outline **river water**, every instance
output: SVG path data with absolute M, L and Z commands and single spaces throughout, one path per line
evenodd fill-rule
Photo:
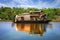
M 7 22 L 0 22 L 0 40 L 60 40 L 60 22 L 51 22 L 47 24 L 46 23 L 44 24 L 40 24 L 42 23 L 38 24 L 36 23 L 32 24 L 34 23 L 27 24 L 23 23 L 19 23 Z

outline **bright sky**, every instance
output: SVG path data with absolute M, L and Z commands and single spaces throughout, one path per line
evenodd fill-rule
M 1 6 L 6 7 L 22 7 L 27 8 L 29 7 L 34 8 L 32 7 L 37 8 L 60 8 L 60 0 L 0 0 L 0 7 L 3 7 Z

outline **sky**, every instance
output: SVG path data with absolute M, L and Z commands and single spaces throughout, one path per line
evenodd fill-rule
M 14 7 L 18 7 L 29 8 L 27 7 L 34 8 L 60 8 L 60 0 L 0 0 L 0 7 L 3 7 L 1 6 L 6 7 L 12 7 L 10 8 Z

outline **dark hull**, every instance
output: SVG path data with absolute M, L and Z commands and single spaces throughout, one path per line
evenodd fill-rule
M 52 20 L 45 20 L 47 21 L 42 20 L 40 21 L 18 21 L 14 23 L 48 23 Z

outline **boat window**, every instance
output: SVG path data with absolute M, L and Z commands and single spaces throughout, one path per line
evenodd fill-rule
M 24 20 L 24 17 L 21 17 L 21 20 Z

